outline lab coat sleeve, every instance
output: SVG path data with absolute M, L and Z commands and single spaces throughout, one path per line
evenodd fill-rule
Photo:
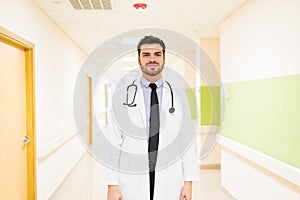
M 196 154 L 195 141 L 195 134 L 194 125 L 192 121 L 191 116 L 190 108 L 186 94 L 184 93 L 185 94 L 180 94 L 182 95 L 181 102 L 183 110 L 183 114 L 182 121 L 183 124 L 181 129 L 180 132 L 182 138 L 181 141 L 182 141 L 181 148 L 181 155 L 182 169 L 184 181 L 195 181 L 199 179 L 199 171 L 198 162 Z
M 108 127 L 107 136 L 106 136 L 111 146 L 113 146 L 112 151 L 106 153 L 110 154 L 110 161 L 104 168 L 103 174 L 104 178 L 104 184 L 109 185 L 118 185 L 119 167 L 119 161 L 120 159 L 123 140 L 122 133 L 118 127 L 116 122 L 116 118 L 114 117 L 113 110 L 112 106 L 110 106 L 108 112 L 108 120 L 109 118 Z
M 182 161 L 182 169 L 183 173 L 184 181 L 197 181 L 199 178 L 199 171 L 197 161 L 194 144 L 193 144 L 183 153 L 181 161 Z

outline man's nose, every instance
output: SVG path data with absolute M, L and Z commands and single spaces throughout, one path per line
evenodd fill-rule
M 150 55 L 150 62 L 154 62 L 155 60 L 155 56 L 154 55 Z

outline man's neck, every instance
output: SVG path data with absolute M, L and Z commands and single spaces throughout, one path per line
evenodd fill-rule
M 152 83 L 153 83 L 162 78 L 162 74 L 159 74 L 155 76 L 150 76 L 146 74 L 143 73 L 142 76 L 147 80 Z

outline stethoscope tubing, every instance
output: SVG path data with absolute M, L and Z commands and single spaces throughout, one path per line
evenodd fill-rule
M 138 105 L 134 103 L 135 101 L 137 90 L 137 85 L 135 83 L 135 79 L 132 84 L 128 85 L 126 91 L 126 103 L 123 103 L 123 105 L 127 105 L 129 107 L 134 107 Z M 165 82 L 168 84 L 171 94 L 171 107 L 169 109 L 169 113 L 174 113 L 175 111 L 174 105 L 173 92 L 172 88 L 169 82 L 167 81 Z M 135 90 L 132 102 L 131 103 L 127 102 L 129 101 L 128 96 L 129 96 L 128 94 L 130 87 L 134 87 L 135 89 Z
M 123 105 L 127 105 L 129 107 L 134 107 L 137 105 L 135 104 L 134 104 L 136 96 L 137 90 L 137 84 L 136 86 L 135 81 L 134 79 L 133 83 L 127 86 L 127 90 L 126 93 L 127 91 L 126 98 L 126 103 L 123 103 Z M 129 105 L 128 100 L 128 92 L 130 88 L 130 87 L 134 87 L 135 89 L 134 96 L 132 101 Z

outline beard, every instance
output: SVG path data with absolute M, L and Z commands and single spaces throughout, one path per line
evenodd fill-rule
M 160 63 L 152 62 L 150 63 L 148 63 L 144 65 L 140 65 L 140 67 L 143 73 L 144 73 L 149 76 L 155 76 L 161 73 L 164 67 L 164 64 L 160 65 L 158 64 Z M 157 65 L 155 66 L 149 66 L 151 65 Z

